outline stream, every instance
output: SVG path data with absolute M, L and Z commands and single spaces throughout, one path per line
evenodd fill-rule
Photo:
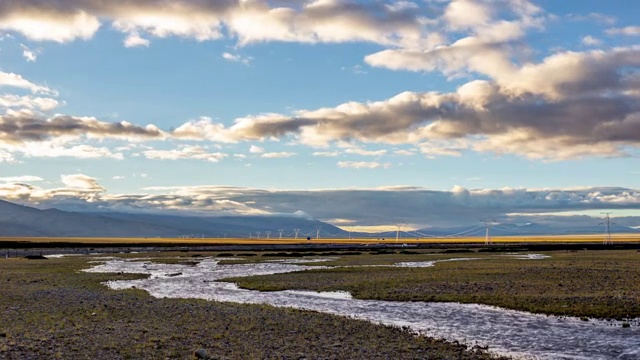
M 159 298 L 196 298 L 218 301 L 253 304 L 265 304 L 281 307 L 291 307 L 350 317 L 387 325 L 404 326 L 429 336 L 460 342 L 470 345 L 488 346 L 490 352 L 522 359 L 640 359 L 640 325 L 622 329 L 621 322 L 595 320 L 583 321 L 574 317 L 556 317 L 475 304 L 416 302 L 402 302 L 354 299 L 346 292 L 283 291 L 269 292 L 241 289 L 236 284 L 217 281 L 224 278 L 274 274 L 326 268 L 318 265 L 298 265 L 304 262 L 319 262 L 333 259 L 301 259 L 232 265 L 220 265 L 216 259 L 205 258 L 195 266 L 180 264 L 159 264 L 140 259 L 125 259 L 108 258 L 100 261 L 86 272 L 115 273 L 119 272 L 149 274 L 149 279 L 106 282 L 109 287 L 115 290 L 133 288 L 142 289 Z M 429 267 L 439 261 L 399 263 L 395 266 Z M 524 262 L 543 258 L 533 254 L 521 256 Z M 449 259 L 444 261 L 458 261 L 464 259 Z

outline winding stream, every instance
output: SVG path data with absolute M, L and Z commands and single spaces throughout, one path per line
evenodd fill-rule
M 491 352 L 526 359 L 640 359 L 640 326 L 622 328 L 618 322 L 611 322 L 591 320 L 587 322 L 572 317 L 564 318 L 534 314 L 482 305 L 453 303 L 399 302 L 354 299 L 346 292 L 281 291 L 273 292 L 263 292 L 238 288 L 235 284 L 216 281 L 224 278 L 274 274 L 323 268 L 323 266 L 311 266 L 297 265 L 301 260 L 231 265 L 220 265 L 216 259 L 205 259 L 196 266 L 176 264 L 161 264 L 137 260 L 107 259 L 102 263 L 84 271 L 93 272 L 119 272 L 149 274 L 149 279 L 122 281 L 110 281 L 106 284 L 113 289 L 136 288 L 146 290 L 154 297 L 185 298 L 198 298 L 211 300 L 290 307 L 352 317 L 388 325 L 405 326 L 430 336 L 459 341 L 471 345 L 489 346 Z M 397 266 L 432 266 L 436 261 L 417 263 L 402 263 Z M 313 259 L 314 264 L 321 259 Z M 525 259 L 538 259 L 530 256 Z

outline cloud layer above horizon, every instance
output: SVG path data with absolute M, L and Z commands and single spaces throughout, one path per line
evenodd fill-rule
M 458 185 L 447 191 L 438 191 L 415 187 L 399 187 L 359 189 L 275 190 L 226 186 L 150 187 L 137 194 L 109 194 L 96 178 L 81 174 L 61 175 L 61 187 L 45 188 L 38 184 L 44 179 L 32 176 L 17 178 L 0 178 L 0 197 L 16 203 L 34 204 L 41 209 L 53 207 L 72 211 L 107 212 L 111 211 L 160 214 L 165 213 L 216 216 L 246 215 L 285 216 L 304 213 L 314 218 L 341 226 L 356 226 L 360 227 L 388 225 L 403 223 L 410 228 L 432 227 L 475 226 L 481 217 L 491 217 L 504 222 L 516 222 L 531 221 L 563 212 L 574 213 L 582 211 L 606 209 L 624 212 L 629 210 L 636 211 L 640 205 L 640 191 L 636 189 L 614 188 L 538 189 L 467 189 Z M 634 223 L 627 226 L 640 226 Z

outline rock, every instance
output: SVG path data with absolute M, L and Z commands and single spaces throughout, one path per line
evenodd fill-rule
M 195 359 L 208 359 L 208 355 L 206 350 L 204 349 L 200 349 L 194 352 Z

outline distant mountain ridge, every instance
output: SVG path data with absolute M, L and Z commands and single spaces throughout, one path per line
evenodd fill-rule
M 230 237 L 243 238 L 256 237 L 276 239 L 282 234 L 282 238 L 293 238 L 297 228 L 298 238 L 315 238 L 319 227 L 321 238 L 349 238 L 349 233 L 333 225 L 314 219 L 302 212 L 286 216 L 232 216 L 210 217 L 187 215 L 168 215 L 137 213 L 99 212 L 77 212 L 54 209 L 42 210 L 5 201 L 0 200 L 0 237 L 136 237 L 147 238 L 160 237 L 165 238 L 188 237 Z M 491 231 L 492 236 L 522 236 L 584 234 L 603 234 L 603 227 L 596 224 L 585 226 L 570 223 L 562 226 L 529 222 L 521 225 L 504 223 L 496 224 Z M 418 238 L 460 236 L 484 236 L 484 227 L 480 224 L 468 226 L 434 227 L 400 232 L 399 236 L 403 238 Z M 360 237 L 394 239 L 397 231 L 388 231 L 377 233 L 352 232 L 351 237 L 356 238 Z M 618 226 L 612 228 L 612 232 L 633 233 L 640 233 L 640 228 L 632 226 Z
M 141 214 L 109 212 L 105 213 L 85 213 L 64 211 L 56 209 L 41 210 L 0 200 L 0 236 L 49 237 L 199 237 L 257 237 L 259 231 L 261 237 L 279 238 L 281 229 L 284 237 L 293 237 L 297 228 L 299 238 L 314 237 L 319 226 L 322 235 L 345 236 L 346 232 L 332 225 L 316 220 L 310 220 L 304 217 L 288 216 L 241 216 L 209 217 Z

